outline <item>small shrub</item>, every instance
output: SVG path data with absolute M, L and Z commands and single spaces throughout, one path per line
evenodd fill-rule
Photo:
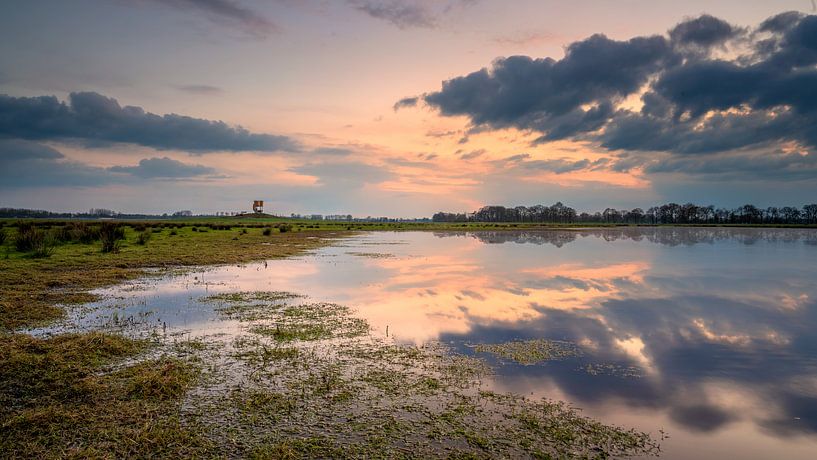
M 30 222 L 19 222 L 17 226 L 17 234 L 15 238 L 15 246 L 18 252 L 26 252 L 34 249 L 34 248 L 41 240 L 45 238 L 45 233 L 41 230 L 35 228 L 34 224 Z
M 0 246 L 2 246 L 5 242 L 7 238 L 7 234 L 5 228 L 0 228 Z
M 170 237 L 171 236 L 174 236 L 178 234 L 178 232 L 174 229 L 169 232 Z
M 66 225 L 58 227 L 52 230 L 51 234 L 56 241 L 64 243 L 72 241 L 72 237 L 70 225 L 66 223 Z
M 247 234 L 247 230 L 246 228 L 242 228 L 241 233 L 242 234 Z
M 71 224 L 69 231 L 72 241 L 77 241 L 83 244 L 90 244 L 100 238 L 99 227 L 90 225 L 84 222 L 76 222 Z
M 270 236 L 272 232 L 272 229 L 268 227 L 264 229 L 262 233 L 265 236 Z
M 150 231 L 146 230 L 145 230 L 137 234 L 136 244 L 141 245 L 146 245 L 147 243 L 150 239 L 152 235 Z
M 279 232 L 282 233 L 291 232 L 293 228 L 293 226 L 289 224 L 281 224 L 279 227 Z
M 198 232 L 198 228 L 194 226 L 192 228 L 193 233 L 194 232 Z
M 44 235 L 36 241 L 33 250 L 32 257 L 39 258 L 43 258 L 50 257 L 53 253 L 57 244 L 57 240 L 51 233 L 47 233 L 40 231 L 38 231 Z
M 101 225 L 99 229 L 100 237 L 102 244 L 102 252 L 107 253 L 113 253 L 118 252 L 120 245 L 120 240 L 124 239 L 124 228 L 119 224 L 110 222 L 106 222 Z

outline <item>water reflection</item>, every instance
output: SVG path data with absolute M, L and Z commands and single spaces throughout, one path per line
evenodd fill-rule
M 212 270 L 154 280 L 132 292 L 110 291 L 121 298 L 102 302 L 102 306 L 116 305 L 123 316 L 143 315 L 158 318 L 171 329 L 197 334 L 235 333 L 241 326 L 217 320 L 211 309 L 196 300 L 207 293 L 241 290 L 286 290 L 307 294 L 316 300 L 342 303 L 355 307 L 382 334 L 388 328 L 402 340 L 420 343 L 434 339 L 449 342 L 465 354 L 473 352 L 470 345 L 520 339 L 568 340 L 581 346 L 583 356 L 531 366 L 497 363 L 497 376 L 492 383 L 497 389 L 566 399 L 605 421 L 654 431 L 662 426 L 673 436 L 663 444 L 669 457 L 721 458 L 725 456 L 813 458 L 817 445 L 817 231 L 784 229 L 621 228 L 561 231 L 406 233 L 370 233 L 303 258 Z M 76 322 L 87 327 L 99 327 L 111 314 L 104 308 L 75 314 Z M 590 372 L 586 369 L 606 369 L 612 372 Z

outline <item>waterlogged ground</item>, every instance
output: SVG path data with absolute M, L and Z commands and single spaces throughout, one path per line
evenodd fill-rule
M 163 271 L 145 279 L 102 291 L 103 301 L 74 309 L 64 323 L 36 334 L 68 330 L 111 330 L 159 341 L 174 353 L 200 363 L 203 378 L 183 402 L 183 418 L 201 423 L 219 445 L 239 455 L 279 456 L 290 453 L 332 457 L 342 450 L 363 455 L 585 456 L 659 454 L 666 458 L 813 458 L 817 449 L 817 239 L 816 230 L 651 228 L 565 231 L 443 233 L 413 232 L 360 234 L 301 258 L 180 272 Z

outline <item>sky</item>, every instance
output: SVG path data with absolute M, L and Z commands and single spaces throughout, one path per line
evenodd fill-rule
M 812 0 L 640 1 L 342 0 L 0 0 L 0 206 L 69 211 L 105 208 L 134 213 L 247 211 L 255 200 L 265 200 L 267 212 L 423 217 L 438 211 L 465 212 L 487 205 L 567 204 L 580 210 L 627 209 L 674 201 L 732 207 L 744 204 L 799 206 L 817 201 L 817 7 Z

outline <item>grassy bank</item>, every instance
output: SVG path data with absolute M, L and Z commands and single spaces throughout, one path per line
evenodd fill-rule
M 168 357 L 146 360 L 134 365 L 117 369 L 109 367 L 145 351 L 150 344 L 113 335 L 88 333 L 63 335 L 44 340 L 21 334 L 0 336 L 0 450 L 4 458 L 55 458 L 196 457 L 207 453 L 212 445 L 193 427 L 182 423 L 179 413 L 181 399 L 196 379 L 198 371 L 194 363 Z
M 190 225 L 167 227 L 156 227 L 143 223 L 122 226 L 122 239 L 117 241 L 115 251 L 103 252 L 101 241 L 53 241 L 49 254 L 40 257 L 34 250 L 20 251 L 15 247 L 18 231 L 17 227 L 4 227 L 6 237 L 0 249 L 0 329 L 10 330 L 43 324 L 60 317 L 64 311 L 55 304 L 70 304 L 87 302 L 93 300 L 89 290 L 144 275 L 144 268 L 236 263 L 293 256 L 321 246 L 339 235 L 339 231 L 317 231 L 306 229 L 287 229 L 283 234 L 278 227 L 264 235 L 266 228 L 225 227 L 221 229 Z M 51 224 L 42 223 L 37 229 L 45 233 L 47 239 L 63 231 L 65 221 Z
M 148 357 L 147 353 L 156 354 L 158 345 L 114 335 L 94 333 L 60 335 L 42 339 L 12 331 L 18 328 L 40 325 L 61 317 L 65 312 L 59 305 L 93 301 L 89 290 L 145 275 L 144 268 L 234 263 L 292 256 L 323 245 L 338 235 L 334 232 L 321 232 L 320 237 L 309 231 L 268 231 L 258 228 L 181 226 L 161 227 L 141 223 L 119 227 L 109 252 L 103 252 L 103 238 L 95 233 L 90 237 L 65 237 L 66 222 L 38 222 L 33 234 L 34 248 L 18 249 L 19 227 L 5 225 L 0 243 L 0 450 L 5 458 L 36 458 L 213 457 L 212 445 L 193 425 L 183 423 L 179 413 L 182 397 L 198 378 L 198 363 L 175 356 Z M 37 243 L 47 248 L 44 254 L 37 253 Z

